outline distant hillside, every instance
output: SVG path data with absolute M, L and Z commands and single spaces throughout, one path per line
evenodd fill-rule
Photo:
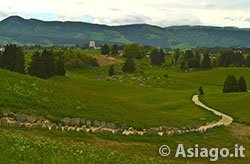
M 110 26 L 86 23 L 82 22 L 68 22 L 50 21 L 50 22 L 33 19 L 27 20 L 17 16 L 11 16 L 0 22 L 0 44 L 10 42 L 20 44 L 30 44 L 53 45 L 63 44 L 72 45 L 77 44 L 81 45 L 91 40 L 95 40 L 98 44 L 107 43 L 114 43 L 127 44 L 134 42 L 141 44 L 158 46 L 159 47 L 176 47 L 185 48 L 201 46 L 207 46 L 211 47 L 218 46 L 222 46 L 226 47 L 231 46 L 250 46 L 250 29 L 243 29 L 231 27 L 220 27 L 198 26 L 176 26 L 164 28 L 144 24 L 117 26 Z

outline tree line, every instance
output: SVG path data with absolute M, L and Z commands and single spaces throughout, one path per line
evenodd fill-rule
M 236 77 L 234 76 L 236 75 L 228 75 L 228 76 L 225 81 L 224 84 L 223 89 L 223 93 L 239 92 L 246 92 L 247 90 L 247 84 L 245 79 L 244 76 L 241 76 L 238 81 Z
M 10 45 L 6 45 L 4 52 L 0 52 L 0 67 L 11 71 L 26 74 L 26 73 L 32 76 L 35 76 L 40 78 L 47 79 L 53 76 L 58 75 L 64 76 L 67 69 L 71 69 L 85 67 L 97 67 L 100 65 L 96 62 L 98 61 L 92 57 L 76 51 L 69 50 L 59 51 L 47 50 L 45 49 L 41 52 L 37 51 L 32 55 L 31 60 L 27 69 L 25 69 L 25 59 L 23 49 L 13 44 L 8 44 Z

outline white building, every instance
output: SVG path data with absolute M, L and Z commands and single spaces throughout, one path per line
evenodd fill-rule
M 89 46 L 89 48 L 93 48 L 96 49 L 95 42 L 96 41 L 90 41 Z

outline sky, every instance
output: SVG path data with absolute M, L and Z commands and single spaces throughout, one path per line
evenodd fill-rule
M 11 15 L 18 15 L 24 18 L 28 19 L 32 18 L 49 21 L 55 20 L 64 21 L 80 21 L 92 23 L 112 25 L 143 24 L 144 23 L 164 27 L 178 25 L 195 25 L 230 26 L 245 28 L 250 28 L 250 0 L 0 0 L 0 21 Z

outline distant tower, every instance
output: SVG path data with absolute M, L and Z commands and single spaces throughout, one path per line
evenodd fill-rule
M 93 48 L 96 49 L 95 42 L 96 41 L 90 41 L 89 46 L 89 48 Z

